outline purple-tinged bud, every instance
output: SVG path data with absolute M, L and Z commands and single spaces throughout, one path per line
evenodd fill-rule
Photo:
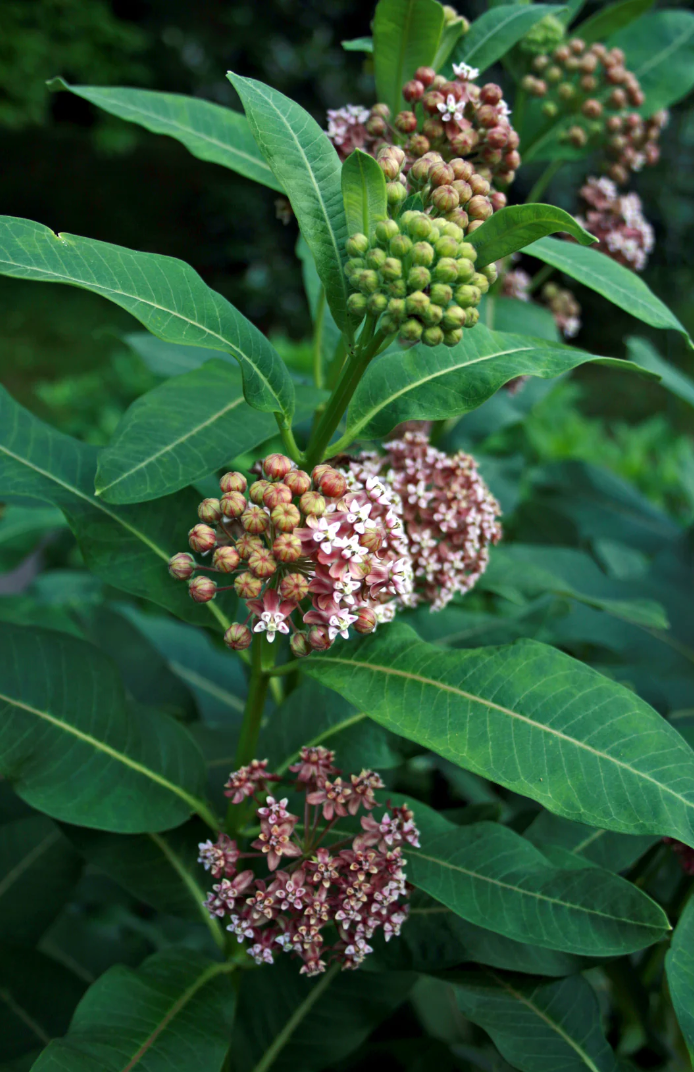
M 233 623 L 227 630 L 224 635 L 224 642 L 231 650 L 243 650 L 249 647 L 252 642 L 252 634 L 248 626 L 238 623 Z
M 270 521 L 266 512 L 260 506 L 249 506 L 241 516 L 241 523 L 247 532 L 256 535 L 265 532 L 269 526 Z
M 299 573 L 289 573 L 281 580 L 279 587 L 279 592 L 283 599 L 286 599 L 292 602 L 300 602 L 308 595 L 309 589 L 309 581 L 307 577 Z
M 190 578 L 196 569 L 196 563 L 192 556 L 188 553 L 182 553 L 176 554 L 169 559 L 168 568 L 170 575 L 179 580 L 186 580 Z
M 282 532 L 274 540 L 272 549 L 274 557 L 279 561 L 284 563 L 297 561 L 302 555 L 302 546 L 300 538 L 292 532 Z
M 293 655 L 297 658 L 301 658 L 310 654 L 311 650 L 308 640 L 307 634 L 303 633 L 294 633 L 290 639 L 290 648 Z
M 587 93 L 593 93 L 598 87 L 598 79 L 592 75 L 583 75 L 580 80 L 580 85 L 582 90 Z
M 448 164 L 442 161 L 433 165 L 429 170 L 428 179 L 432 186 L 437 187 L 448 185 L 455 179 L 455 173 L 453 168 Z
M 201 521 L 211 524 L 215 524 L 220 520 L 222 513 L 219 500 L 216 498 L 206 498 L 199 504 L 197 512 Z
M 353 624 L 355 631 L 362 634 L 367 634 L 372 632 L 376 629 L 377 621 L 376 616 L 373 610 L 367 606 L 362 606 L 357 610 L 356 615 L 357 620 Z
M 586 117 L 590 119 L 598 119 L 602 114 L 603 109 L 601 103 L 596 99 L 589 99 L 583 103 L 581 110 Z
M 582 148 L 587 144 L 588 138 L 586 131 L 581 126 L 573 125 L 567 132 L 567 139 L 575 148 Z
M 243 572 L 236 577 L 234 581 L 234 587 L 239 597 L 246 599 L 257 598 L 262 591 L 263 583 L 260 578 L 249 572 Z
M 378 164 L 385 176 L 386 180 L 395 180 L 399 175 L 401 169 L 396 159 L 388 154 L 379 154 Z
M 318 517 L 324 515 L 326 508 L 326 503 L 324 498 L 318 491 L 308 491 L 301 496 L 299 505 L 301 510 L 305 515 Z
M 214 599 L 217 591 L 217 587 L 214 581 L 210 578 L 206 576 L 198 576 L 191 579 L 188 586 L 190 596 L 195 602 L 204 603 L 208 602 Z
M 501 149 L 507 146 L 509 134 L 509 128 L 504 126 L 497 126 L 489 129 L 486 140 L 486 144 L 495 149 Z
M 417 159 L 429 151 L 430 147 L 429 140 L 422 134 L 413 134 L 408 140 L 406 147 L 411 158 Z
M 423 157 L 415 160 L 408 174 L 409 180 L 417 184 L 422 184 L 428 181 L 430 167 L 430 163 Z
M 213 529 L 204 524 L 197 524 L 188 532 L 189 545 L 194 552 L 205 554 L 212 550 L 216 543 L 216 535 Z
M 379 102 L 372 106 L 371 113 L 373 115 L 379 116 L 387 120 L 390 118 L 391 112 L 389 107 L 387 104 Z
M 469 216 L 472 221 L 483 221 L 489 218 L 493 213 L 492 205 L 487 197 L 479 195 L 475 195 L 468 204 L 466 210 Z
M 521 155 L 515 150 L 506 153 L 503 158 L 506 168 L 516 171 L 521 164 Z
M 322 627 L 312 626 L 309 630 L 307 635 L 309 644 L 314 651 L 324 651 L 329 649 L 332 644 L 326 629 Z
M 443 138 L 446 132 L 446 129 L 442 121 L 437 118 L 431 117 L 424 121 L 422 130 L 425 136 L 432 141 L 437 141 Z
M 445 98 L 443 94 L 437 90 L 431 90 L 425 93 L 422 99 L 422 105 L 425 112 L 431 116 L 439 116 L 439 104 L 445 104 Z
M 483 104 L 495 106 L 499 104 L 503 98 L 503 91 L 499 85 L 492 83 L 488 83 L 480 88 L 480 100 Z
M 293 495 L 301 495 L 311 488 L 311 479 L 308 473 L 302 470 L 296 469 L 288 473 L 284 482 L 290 489 Z
M 264 580 L 267 579 L 275 573 L 277 569 L 277 563 L 273 556 L 264 546 L 253 551 L 248 560 L 248 566 L 254 575 Z
M 569 41 L 569 46 L 572 52 L 576 55 L 580 55 L 584 51 L 586 46 L 585 41 L 579 38 L 574 38 Z
M 405 110 L 399 113 L 395 118 L 394 125 L 398 131 L 404 134 L 410 134 L 415 132 L 418 125 L 418 121 L 414 112 Z
M 263 468 L 266 476 L 272 480 L 283 480 L 286 475 L 294 468 L 294 464 L 291 459 L 284 455 L 277 453 L 267 455 L 263 462 Z
M 479 125 L 488 128 L 492 128 L 496 126 L 498 122 L 497 108 L 488 105 L 482 105 L 477 111 L 476 116 L 476 120 Z
M 270 485 L 268 481 L 264 479 L 261 479 L 254 482 L 251 486 L 249 492 L 249 497 L 252 503 L 258 505 L 262 505 L 264 492 Z
M 343 496 L 347 489 L 347 482 L 344 476 L 337 470 L 331 468 L 321 474 L 317 481 L 320 492 L 324 495 L 331 498 L 339 498 Z M 314 474 L 314 481 L 317 479 Z
M 279 532 L 286 533 L 292 532 L 300 524 L 300 514 L 298 508 L 292 503 L 283 502 L 274 507 L 271 512 L 271 521 Z
M 231 573 L 238 567 L 240 560 L 240 556 L 237 550 L 234 546 L 228 545 L 217 548 L 212 559 L 212 565 L 221 572 L 226 573 Z
M 370 116 L 365 125 L 368 133 L 375 138 L 382 137 L 386 134 L 388 128 L 387 123 L 381 116 Z
M 618 87 L 617 89 L 613 90 L 608 99 L 608 107 L 616 110 L 620 110 L 626 107 L 627 103 L 627 96 L 624 90 Z
M 500 191 L 492 191 L 489 196 L 492 207 L 495 212 L 506 206 L 507 202 L 507 198 L 505 194 Z
M 245 496 L 240 492 L 236 491 L 232 491 L 223 494 L 220 503 L 221 513 L 228 518 L 239 518 L 248 505 Z
M 367 236 L 362 233 L 356 233 L 347 239 L 345 245 L 346 251 L 349 257 L 353 258 L 357 258 L 365 255 L 369 248 L 369 241 Z
M 436 187 L 432 192 L 431 197 L 431 201 L 434 207 L 438 212 L 445 213 L 451 212 L 459 206 L 459 196 L 455 189 L 450 185 Z
M 263 494 L 263 505 L 271 510 L 275 507 L 283 503 L 287 504 L 291 503 L 292 497 L 291 489 L 284 483 L 270 484 L 265 490 Z
M 418 81 L 422 83 L 425 88 L 431 85 L 436 76 L 436 72 L 434 68 L 426 66 L 420 66 L 415 72 L 414 78 Z
M 422 82 L 415 78 L 409 81 L 403 86 L 402 93 L 405 100 L 409 103 L 417 102 L 422 99 L 426 88 Z
M 247 485 L 247 481 L 244 475 L 239 472 L 229 472 L 220 477 L 220 488 L 224 493 L 233 492 L 245 492 Z
M 481 195 L 485 196 L 489 194 L 490 190 L 490 184 L 488 180 L 478 173 L 476 171 L 470 178 L 469 182 L 473 195 Z
M 242 559 L 247 559 L 253 551 L 264 546 L 263 542 L 258 536 L 254 536 L 248 533 L 244 532 L 237 540 L 235 545 L 238 552 Z
M 463 233 L 468 226 L 469 220 L 467 212 L 463 208 L 459 207 L 445 216 L 447 220 L 456 224 Z

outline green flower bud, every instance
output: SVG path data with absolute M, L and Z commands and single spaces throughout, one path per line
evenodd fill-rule
M 443 307 L 447 306 L 452 299 L 453 295 L 452 289 L 448 284 L 442 283 L 436 283 L 431 286 L 429 293 L 432 302 Z
M 465 310 L 477 304 L 478 300 L 477 294 L 479 294 L 476 287 L 468 285 L 457 286 L 454 292 L 454 299 L 457 304 Z
M 491 285 L 498 279 L 498 270 L 496 264 L 493 262 L 481 268 L 480 271 L 488 280 Z
M 419 242 L 428 238 L 432 231 L 432 223 L 430 217 L 423 213 L 417 213 L 414 219 L 407 223 L 409 233 L 414 240 Z
M 362 270 L 366 267 L 366 262 L 364 258 L 350 258 L 345 265 L 345 274 L 350 281 L 354 275 Z
M 436 241 L 435 250 L 438 258 L 454 258 L 458 255 L 459 243 L 454 237 L 448 235 L 444 235 Z
M 396 181 L 386 183 L 387 202 L 389 206 L 394 208 L 400 205 L 406 200 L 408 195 L 406 187 L 401 183 Z
M 439 324 L 443 315 L 443 310 L 441 306 L 430 301 L 430 302 L 426 309 L 421 313 L 421 318 L 425 325 L 430 326 L 434 326 Z
M 421 316 L 429 306 L 430 300 L 428 296 L 421 291 L 415 291 L 406 298 L 406 310 L 408 314 Z
M 411 342 L 417 342 L 421 338 L 423 329 L 419 321 L 415 319 L 408 319 L 402 326 L 400 330 L 400 336 L 404 341 Z
M 450 304 L 445 311 L 441 321 L 441 326 L 444 332 L 451 332 L 462 328 L 466 322 L 466 311 L 460 305 Z
M 382 220 L 377 223 L 375 229 L 375 238 L 380 246 L 387 247 L 390 241 L 395 235 L 399 233 L 399 227 L 395 220 Z
M 458 328 L 451 331 L 444 331 L 443 341 L 445 345 L 451 347 L 457 345 L 462 340 L 463 334 L 463 328 Z
M 431 203 L 437 211 L 445 214 L 450 212 L 459 206 L 459 196 L 452 186 L 448 185 L 444 185 L 436 188 L 431 195 Z
M 458 277 L 457 281 L 460 283 L 470 283 L 475 273 L 474 264 L 467 258 L 459 256 L 456 261 L 458 268 Z
M 400 215 L 398 222 L 401 231 L 404 229 L 409 229 L 410 224 L 421 214 L 414 210 L 407 210 Z
M 365 269 L 353 277 L 352 282 L 363 294 L 367 296 L 377 291 L 379 282 L 377 273 L 373 270 Z
M 385 294 L 378 292 L 369 297 L 367 301 L 367 309 L 370 315 L 379 316 L 385 311 L 388 304 L 388 300 Z
M 454 239 L 458 243 L 462 242 L 464 238 L 464 233 L 458 224 L 452 221 L 447 220 L 446 222 L 441 221 L 440 230 L 442 236 L 447 236 Z
M 474 327 L 477 323 L 479 319 L 479 310 L 476 308 L 469 308 L 466 313 L 466 320 L 465 327 L 469 328 Z
M 435 254 L 433 246 L 428 242 L 424 241 L 420 241 L 413 246 L 411 252 L 411 258 L 413 265 L 419 265 L 429 267 L 433 263 Z
M 405 320 L 407 314 L 405 298 L 391 298 L 388 303 L 387 312 L 390 322 L 398 326 Z
M 400 167 L 397 160 L 390 155 L 379 155 L 378 163 L 387 180 L 396 180 L 400 172 Z
M 401 278 L 402 273 L 402 264 L 400 260 L 394 257 L 388 257 L 383 263 L 380 270 L 381 275 L 384 280 L 391 281 Z
M 415 265 L 410 270 L 407 277 L 407 287 L 408 291 L 419 291 L 423 290 L 429 285 L 431 278 L 429 270 L 422 265 Z
M 473 262 L 477 259 L 477 251 L 474 245 L 470 243 L 464 243 L 459 250 L 459 256 L 463 257 Z
M 542 111 L 545 116 L 549 118 L 555 118 L 558 114 L 559 110 L 557 104 L 552 101 L 546 101 L 542 106 Z
M 481 273 L 474 273 L 472 281 L 472 285 L 479 289 L 482 294 L 487 293 L 489 289 L 489 281 L 486 276 Z
M 444 340 L 444 333 L 441 328 L 437 326 L 425 328 L 422 335 L 422 342 L 429 346 L 434 346 L 442 344 Z
M 566 82 L 559 85 L 557 92 L 561 100 L 567 102 L 573 100 L 576 94 L 576 88 L 570 83 Z
M 365 258 L 366 266 L 371 269 L 376 270 L 380 269 L 386 258 L 386 252 L 382 248 L 376 247 L 369 250 Z
M 400 279 L 389 283 L 385 287 L 386 294 L 393 298 L 399 299 L 405 297 L 407 293 L 407 288 L 404 280 Z
M 432 273 L 433 278 L 438 282 L 451 283 L 456 282 L 458 274 L 457 263 L 452 257 L 442 257 L 434 267 Z
M 359 257 L 365 254 L 369 247 L 369 241 L 366 235 L 358 233 L 349 237 L 346 241 L 346 250 L 349 257 Z
M 390 252 L 393 257 L 400 258 L 404 257 L 409 253 L 412 248 L 412 240 L 406 235 L 401 233 L 393 238 L 390 243 Z

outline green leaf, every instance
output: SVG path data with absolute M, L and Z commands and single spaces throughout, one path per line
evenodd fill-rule
M 349 52 L 353 51 L 362 52 L 370 54 L 373 53 L 373 39 L 370 37 L 361 37 L 359 38 L 342 41 L 341 44 L 344 50 Z
M 136 1069 L 140 1072 L 187 1072 L 191 1069 L 220 1072 L 229 1044 L 234 994 L 229 974 L 234 965 L 211 961 L 192 950 L 169 950 L 150 957 L 136 970 L 120 966 L 113 967 L 92 985 L 78 1006 L 65 1038 L 51 1042 L 34 1066 L 35 1072 L 128 1072 Z
M 342 695 L 382 725 L 434 751 L 461 766 L 540 802 L 552 812 L 587 824 L 627 833 L 671 835 L 694 846 L 694 753 L 675 730 L 635 694 L 561 652 L 535 641 L 522 641 L 511 646 L 467 651 L 445 651 L 421 641 L 407 626 L 395 625 L 362 641 L 341 644 L 320 656 L 309 656 L 302 665 L 306 672 Z
M 224 361 L 214 359 L 208 361 L 200 368 L 167 381 L 136 400 L 121 420 L 108 446 L 100 452 L 96 481 L 96 492 L 108 502 L 127 503 L 147 501 L 175 492 L 267 439 L 277 430 L 273 415 L 255 410 L 244 401 L 242 378 L 234 368 Z
M 660 377 L 661 386 L 684 401 L 690 406 L 694 407 L 694 381 L 675 366 L 661 357 L 651 343 L 645 339 L 632 337 L 626 339 L 626 343 L 629 359 L 656 374 Z M 0 525 L 0 535 L 2 530 Z
M 506 297 L 485 297 L 484 301 L 493 303 L 493 328 L 498 331 L 534 336 L 555 343 L 561 343 L 561 334 L 549 309 L 535 302 Z M 487 323 L 484 311 L 481 316 L 483 323 Z
M 631 866 L 651 847 L 657 843 L 657 839 L 647 835 L 639 836 L 619 834 L 610 831 L 591 828 L 554 815 L 547 811 L 542 811 L 524 831 L 524 836 L 543 851 L 555 847 L 570 852 L 580 859 L 594 863 L 608 871 L 620 872 Z
M 467 241 L 474 245 L 478 254 L 476 264 L 480 268 L 526 247 L 530 243 L 549 234 L 560 232 L 571 234 L 582 245 L 589 246 L 598 240 L 582 227 L 570 214 L 555 206 L 542 204 L 525 204 L 505 207 L 497 212 L 479 228 L 467 237 Z
M 341 164 L 337 153 L 324 131 L 302 107 L 284 95 L 258 81 L 229 72 L 227 76 L 240 96 L 254 136 L 271 169 L 282 186 L 297 218 L 301 232 L 313 255 L 318 273 L 325 290 L 328 303 L 338 326 L 349 335 L 351 330 L 346 306 L 348 290 L 343 268 L 345 258 L 344 243 L 347 237 L 347 227 L 342 198 L 341 179 Z
M 573 35 L 579 37 L 588 45 L 603 41 L 612 34 L 624 28 L 639 18 L 653 6 L 655 0 L 620 0 L 618 2 L 610 4 L 597 12 L 573 29 Z
M 617 1060 L 603 1033 L 600 1008 L 595 994 L 589 984 L 579 975 L 549 983 L 540 980 L 535 982 L 486 970 L 474 972 L 455 973 L 452 979 L 458 1006 L 467 1018 L 484 1029 L 491 1037 L 502 1056 L 522 1072 L 608 1072 L 617 1072 Z
M 296 247 L 296 253 L 301 262 L 303 282 L 313 327 L 313 343 L 314 355 L 319 352 L 321 368 L 330 371 L 330 366 L 342 345 L 342 335 L 327 304 L 325 292 L 317 272 L 313 256 L 304 239 L 300 235 Z
M 356 390 L 349 408 L 345 435 L 330 450 L 339 451 L 358 438 L 368 439 L 387 434 L 402 421 L 442 419 L 460 416 L 477 408 L 506 383 L 520 375 L 529 375 L 547 379 L 560 375 L 587 362 L 606 364 L 627 371 L 636 367 L 627 362 L 597 357 L 571 347 L 516 335 L 509 335 L 491 331 L 479 323 L 473 330 L 465 332 L 462 341 L 454 347 L 417 345 L 408 350 L 387 353 L 370 365 Z
M 54 508 L 28 504 L 22 507 L 10 506 L 3 509 L 0 519 L 0 572 L 10 571 L 24 559 L 49 533 L 57 531 L 65 527 L 65 521 L 60 511 Z
M 374 16 L 373 27 L 374 61 L 377 99 L 390 107 L 393 117 L 407 105 L 401 93 L 403 85 L 414 77 L 416 69 L 421 66 L 431 66 L 435 58 L 444 27 L 444 12 L 442 6 L 433 0 L 379 0 Z
M 214 351 L 204 348 L 168 343 L 147 332 L 138 332 L 126 333 L 123 337 L 123 342 L 140 357 L 145 364 L 155 375 L 163 377 L 176 376 L 195 370 L 214 357 L 228 361 L 228 355 L 222 351 Z
M 172 554 L 187 547 L 186 534 L 195 518 L 199 497 L 192 490 L 182 491 L 153 505 L 109 506 L 95 497 L 93 491 L 97 452 L 92 446 L 70 438 L 44 424 L 13 401 L 0 386 L 0 497 L 24 500 L 28 495 L 54 504 L 62 510 L 76 536 L 88 568 L 113 586 L 152 600 L 181 617 L 200 624 L 219 624 L 226 628 L 230 624 L 222 609 L 223 596 L 201 607 L 193 604 L 184 585 L 169 576 L 165 565 Z
M 54 818 L 81 825 L 125 833 L 163 830 L 180 824 L 202 805 L 196 796 L 202 791 L 205 774 L 202 758 L 189 734 L 176 722 L 163 715 L 138 709 L 137 714 L 127 708 L 124 687 L 111 661 L 89 644 L 68 635 L 0 623 L 3 659 L 0 671 L 0 772 L 24 801 Z
M 618 47 L 624 49 L 628 67 L 638 79 L 645 96 L 644 105 L 638 110 L 645 115 L 651 115 L 657 110 L 670 107 L 686 96 L 694 85 L 694 13 L 686 10 L 662 10 L 648 14 L 612 36 L 606 43 L 609 48 Z
M 694 899 L 690 898 L 678 922 L 672 940 L 671 947 L 666 957 L 666 974 L 671 997 L 675 1010 L 680 1028 L 685 1039 L 690 1055 L 694 1060 L 694 960 L 691 955 L 694 944 Z
M 485 12 L 473 22 L 467 34 L 461 39 L 452 57 L 452 62 L 459 63 L 464 62 L 479 69 L 481 73 L 502 57 L 539 21 L 548 15 L 556 15 L 566 9 L 561 5 L 537 4 L 502 4 Z
M 16 945 L 34 945 L 63 908 L 79 876 L 81 868 L 79 858 L 70 845 L 53 823 L 43 816 L 32 816 L 0 826 L 0 941 Z M 50 896 L 46 892 L 46 878 L 50 883 Z
M 47 1045 L 53 1037 L 67 1030 L 73 1011 L 85 990 L 83 981 L 61 964 L 38 951 L 0 946 L 0 1060 L 9 1061 Z
M 666 915 L 655 902 L 625 880 L 595 867 L 555 867 L 538 849 L 510 828 L 495 823 L 483 822 L 461 827 L 448 822 L 442 816 L 418 802 L 410 802 L 420 834 L 420 848 L 407 847 L 407 880 L 471 923 L 514 940 L 579 955 L 603 956 L 618 955 L 647 946 L 663 937 L 669 928 Z
M 596 250 L 549 237 L 545 237 L 527 246 L 524 252 L 558 269 L 604 297 L 627 312 L 654 327 L 679 331 L 684 335 L 690 346 L 694 346 L 685 328 L 669 309 L 651 291 L 643 280 L 635 273 Z
M 255 408 L 291 417 L 294 403 L 293 383 L 279 356 L 263 334 L 224 298 L 207 286 L 195 271 L 183 261 L 155 254 L 136 252 L 111 244 L 67 234 L 57 234 L 41 224 L 4 215 L 0 220 L 0 274 L 26 279 L 74 285 L 102 295 L 132 314 L 154 334 L 170 342 L 191 343 L 227 351 L 239 362 L 243 374 L 246 399 Z
M 55 78 L 48 83 L 48 88 L 55 91 L 67 90 L 118 117 L 137 124 L 155 133 L 171 136 L 182 143 L 197 158 L 221 165 L 281 193 L 283 189 L 259 152 L 245 116 L 232 110 L 196 97 L 133 88 L 98 86 L 73 86 L 61 78 Z
M 369 154 L 359 149 L 355 150 L 342 165 L 342 191 L 347 224 L 347 231 L 349 235 L 360 233 L 370 236 L 376 222 L 387 217 L 387 202 L 385 176 L 377 161 Z

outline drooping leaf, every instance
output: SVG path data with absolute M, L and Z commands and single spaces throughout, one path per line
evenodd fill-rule
M 570 214 L 555 206 L 542 204 L 526 204 L 503 207 L 465 239 L 477 248 L 476 266 L 482 267 L 524 248 L 534 241 L 547 235 L 559 232 L 570 233 L 581 245 L 590 246 L 598 240 L 582 227 Z
M 44 507 L 38 504 L 31 505 L 27 503 L 24 507 L 10 506 L 4 509 L 0 518 L 0 572 L 9 571 L 17 565 L 48 535 L 65 527 L 65 520 L 60 511 L 52 507 Z
M 452 979 L 458 1006 L 465 1016 L 489 1034 L 503 1057 L 524 1072 L 617 1072 L 617 1059 L 603 1033 L 600 1010 L 596 996 L 588 982 L 579 975 L 548 983 L 540 980 L 535 982 L 485 969 L 477 972 L 454 972 Z
M 32 949 L 20 949 L 5 945 L 0 948 L 0 1060 L 9 1061 L 47 1045 L 52 1038 L 67 1030 L 72 1014 L 85 989 L 85 984 L 76 974 L 52 958 Z
M 214 962 L 191 950 L 169 950 L 150 957 L 136 970 L 120 966 L 113 967 L 92 985 L 78 1006 L 66 1037 L 50 1043 L 34 1066 L 36 1072 L 127 1072 L 158 1072 L 165 1068 L 175 1072 L 189 1072 L 193 1069 L 220 1072 L 229 1045 L 234 997 L 234 992 L 229 975 L 234 966 L 228 962 Z
M 282 188 L 260 153 L 250 130 L 247 119 L 242 114 L 203 99 L 178 94 L 131 88 L 102 86 L 73 86 L 61 78 L 56 78 L 47 84 L 51 90 L 66 90 L 125 120 L 138 124 L 155 133 L 171 136 L 182 143 L 197 158 L 221 165 L 281 193 Z
M 535 302 L 526 302 L 518 299 L 505 297 L 485 298 L 493 302 L 493 325 L 488 325 L 501 332 L 528 335 L 555 343 L 561 342 L 561 334 L 549 309 Z M 487 323 L 482 315 L 483 322 Z
M 609 4 L 584 21 L 574 28 L 574 35 L 578 37 L 588 45 L 603 41 L 611 35 L 624 28 L 639 18 L 653 6 L 655 0 L 617 0 L 617 2 Z
M 433 0 L 379 0 L 374 16 L 373 29 L 374 62 L 377 100 L 389 106 L 393 117 L 404 107 L 409 107 L 402 96 L 402 88 L 407 81 L 412 79 L 419 66 L 431 66 L 435 58 L 444 26 L 444 14 L 442 6 Z
M 338 326 L 349 335 L 351 331 L 346 304 L 348 291 L 343 269 L 347 228 L 342 198 L 340 161 L 336 151 L 325 133 L 304 109 L 289 98 L 263 83 L 228 72 L 228 77 L 240 96 L 254 136 L 273 173 L 281 184 L 291 204 L 303 236 L 312 252 L 318 273 L 325 290 L 328 303 Z
M 347 233 L 351 235 L 361 233 L 370 236 L 376 222 L 387 217 L 387 205 L 385 175 L 377 162 L 370 154 L 356 148 L 342 165 L 342 191 L 347 224 Z
M 165 829 L 181 824 L 200 804 L 198 797 L 204 784 L 204 768 L 201 755 L 187 732 L 176 721 L 152 711 L 128 709 L 123 686 L 111 661 L 86 642 L 64 634 L 0 623 L 3 657 L 0 672 L 0 772 L 24 801 L 54 818 L 81 825 L 125 833 Z
M 694 1059 L 694 960 L 691 955 L 694 944 L 694 900 L 690 898 L 677 924 L 672 940 L 671 947 L 666 957 L 666 973 L 670 993 L 680 1027 L 688 1047 L 690 1055 Z
M 230 623 L 223 610 L 223 597 L 202 606 L 193 604 L 184 585 L 167 575 L 166 563 L 171 554 L 186 548 L 188 530 L 195 521 L 198 497 L 190 490 L 180 492 L 153 505 L 115 506 L 103 503 L 93 493 L 97 456 L 95 448 L 66 436 L 40 421 L 13 401 L 4 389 L 0 386 L 0 496 L 18 501 L 30 496 L 52 503 L 61 509 L 77 539 L 88 567 L 110 585 L 152 600 L 177 615 L 199 624 L 220 623 L 225 629 Z
M 61 910 L 78 878 L 81 868 L 79 858 L 69 843 L 54 824 L 45 817 L 36 815 L 0 825 L 0 941 L 16 945 L 35 945 L 40 937 Z M 50 896 L 46 892 L 47 880 L 50 887 Z
M 459 42 L 453 53 L 452 62 L 459 63 L 464 62 L 479 69 L 481 73 L 502 57 L 539 21 L 548 15 L 555 15 L 565 10 L 561 5 L 539 4 L 510 4 L 502 2 L 483 14 L 472 23 L 469 31 Z
M 353 39 L 342 41 L 341 44 L 344 50 L 349 52 L 352 51 L 362 52 L 370 54 L 373 52 L 373 39 L 370 37 L 361 37 Z
M 523 374 L 547 379 L 560 375 L 586 362 L 596 362 L 629 371 L 635 368 L 631 363 L 605 358 L 599 358 L 568 346 L 550 344 L 542 340 L 494 332 L 479 324 L 473 330 L 465 332 L 462 341 L 454 347 L 417 345 L 409 350 L 387 353 L 370 365 L 356 390 L 348 412 L 346 434 L 330 451 L 339 451 L 358 438 L 370 439 L 387 434 L 402 421 L 442 419 L 462 415 L 475 409 L 488 399 L 504 384 Z
M 340 693 L 382 725 L 429 748 L 461 766 L 534 799 L 556 814 L 592 825 L 626 833 L 670 835 L 694 845 L 694 753 L 675 730 L 635 694 L 561 652 L 535 641 L 522 641 L 509 647 L 447 652 L 421 641 L 406 625 L 393 625 L 363 641 L 346 643 L 302 662 L 306 672 Z
M 692 346 L 685 328 L 669 309 L 651 291 L 643 280 L 634 272 L 594 249 L 587 248 L 550 237 L 544 237 L 526 247 L 525 252 L 558 269 L 606 298 L 635 317 L 657 328 L 668 328 L 681 332 Z
M 155 254 L 136 252 L 112 244 L 67 234 L 57 234 L 43 224 L 4 215 L 0 220 L 0 274 L 26 279 L 74 285 L 101 295 L 132 314 L 154 334 L 170 342 L 195 344 L 227 351 L 239 362 L 243 375 L 245 396 L 250 405 L 265 411 L 281 413 L 286 421 L 292 417 L 294 401 L 293 383 L 281 359 L 264 335 L 223 297 L 207 286 L 194 270 L 183 261 Z
M 661 386 L 684 401 L 690 406 L 694 407 L 694 382 L 678 368 L 661 357 L 651 343 L 645 339 L 633 337 L 626 339 L 627 351 L 631 360 L 659 376 Z
M 631 866 L 653 845 L 657 842 L 657 838 L 647 835 L 627 835 L 589 827 L 557 816 L 545 810 L 541 812 L 524 832 L 524 836 L 543 851 L 555 847 L 573 853 L 577 858 L 594 863 L 609 871 L 620 872 Z
M 661 10 L 648 14 L 611 36 L 606 43 L 609 48 L 618 47 L 624 50 L 628 67 L 638 79 L 646 101 L 639 110 L 643 115 L 651 115 L 660 109 L 669 108 L 687 95 L 694 85 L 694 12 L 686 10 Z

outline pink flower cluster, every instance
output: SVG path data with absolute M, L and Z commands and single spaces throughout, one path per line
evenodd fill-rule
M 616 185 L 610 179 L 589 177 L 579 193 L 588 206 L 585 217 L 577 216 L 578 221 L 599 239 L 600 250 L 618 262 L 639 272 L 645 268 L 648 256 L 654 247 L 654 235 L 653 228 L 643 215 L 641 201 L 637 193 L 619 194 Z
M 365 454 L 357 464 L 361 471 L 369 468 L 376 473 L 385 472 L 384 479 L 397 493 L 403 502 L 403 514 L 416 585 L 412 603 L 430 602 L 432 610 L 440 610 L 457 594 L 464 594 L 474 585 L 489 563 L 489 545 L 499 543 L 502 532 L 498 518 L 501 512 L 499 505 L 480 476 L 474 458 L 461 451 L 451 457 L 431 446 L 426 436 L 416 432 L 406 432 L 403 437 L 385 444 L 387 455 Z
M 338 150 L 342 159 L 346 159 L 356 148 L 364 148 L 368 142 L 373 141 L 366 129 L 366 124 L 369 119 L 370 110 L 361 106 L 349 104 L 339 109 L 328 110 L 328 136 Z
M 303 822 L 289 811 L 289 799 L 267 795 L 267 783 L 281 779 L 267 771 L 267 761 L 257 761 L 231 774 L 225 792 L 235 804 L 252 797 L 261 831 L 251 846 L 257 851 L 243 854 L 227 833 L 199 845 L 199 860 L 216 880 L 204 904 L 213 918 L 230 918 L 226 928 L 241 942 L 248 941 L 247 951 L 257 964 L 272 963 L 280 950 L 297 956 L 303 963 L 299 973 L 314 976 L 324 972 L 329 962 L 336 961 L 345 969 L 357 969 L 373 948 L 368 944 L 378 929 L 383 931 L 386 941 L 399 934 L 409 908 L 403 902 L 409 892 L 404 871 L 403 845 L 419 846 L 418 832 L 408 807 L 390 805 L 380 820 L 369 814 L 379 805 L 373 793 L 385 787 L 377 774 L 369 770 L 343 779 L 334 764 L 335 753 L 319 746 L 303 746 L 297 763 L 291 766 L 293 790 L 304 792 Z M 361 833 L 352 833 L 321 845 L 328 834 L 337 835 L 336 822 L 356 815 L 362 807 Z M 237 871 L 239 857 L 266 861 L 269 874 L 258 878 L 252 869 Z
M 532 281 L 530 276 L 523 269 L 511 269 L 503 275 L 501 282 L 501 296 L 513 298 L 526 302 L 530 301 L 530 294 L 529 290 Z

